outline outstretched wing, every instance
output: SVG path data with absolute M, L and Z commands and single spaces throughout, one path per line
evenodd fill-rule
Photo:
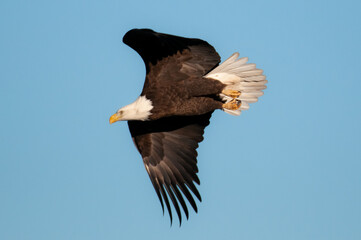
M 213 47 L 205 41 L 199 39 L 187 38 L 160 33 L 155 32 L 149 29 L 133 29 L 126 33 L 123 38 L 123 42 L 135 50 L 142 58 L 145 64 L 147 73 L 145 87 L 151 82 L 159 82 L 183 80 L 192 77 L 201 77 L 217 66 L 220 61 L 220 57 Z
M 201 201 L 201 197 L 193 182 L 200 184 L 197 174 L 198 170 L 197 165 L 197 150 L 198 145 L 203 139 L 204 128 L 208 125 L 212 112 L 203 115 L 195 116 L 172 117 L 160 119 L 155 121 L 129 121 L 128 124 L 134 143 L 142 156 L 145 167 L 160 201 L 164 212 L 163 198 L 168 211 L 172 223 L 172 213 L 168 198 L 170 198 L 178 215 L 179 220 L 181 225 L 181 212 L 178 202 L 181 205 L 187 218 L 189 217 L 187 206 L 183 197 L 184 195 L 194 209 L 197 213 L 197 206 L 189 190 Z

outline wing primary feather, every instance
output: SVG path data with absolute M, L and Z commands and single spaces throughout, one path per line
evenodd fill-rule
M 201 196 L 198 191 L 194 184 L 192 183 L 194 182 L 185 182 L 187 186 L 194 194 L 198 199 L 200 201 L 202 201 Z
M 199 186 L 200 182 L 200 181 L 196 173 L 197 171 L 198 173 L 198 169 L 191 169 L 186 166 L 190 166 L 186 164 L 188 163 L 182 162 L 181 164 L 180 159 L 176 159 L 179 161 L 169 161 L 167 166 L 171 168 L 173 172 L 177 172 L 178 174 L 176 175 L 178 179 L 178 181 L 183 182 L 191 182 L 192 180 L 196 182 Z
M 189 202 L 196 213 L 198 212 L 197 206 L 191 194 L 187 188 L 184 184 L 180 184 L 178 185 L 182 192 L 186 197 Z
M 200 185 L 200 181 L 197 175 L 195 174 L 194 173 L 193 180 L 193 181 L 197 183 L 199 185 Z
M 194 179 L 199 182 L 199 180 L 196 174 L 194 173 L 191 177 L 186 174 L 180 174 L 178 178 L 180 180 L 182 176 L 184 182 L 197 198 L 201 201 L 201 196 L 198 191 L 193 182 L 193 178 Z M 165 182 L 171 182 L 170 176 L 167 173 L 166 169 L 164 169 L 164 167 L 168 168 L 171 171 L 170 167 L 173 168 L 173 164 L 179 165 L 177 166 L 180 167 L 182 166 L 176 161 L 168 161 L 168 164 L 166 165 L 159 166 L 159 169 L 162 173 Z M 182 191 L 190 202 L 195 211 L 197 212 L 197 207 L 195 202 L 188 190 L 184 192 L 184 189 L 187 189 L 183 184 L 179 186 L 183 185 L 183 189 L 181 188 Z M 172 171 L 177 170 L 178 171 L 177 167 Z M 185 194 L 188 192 L 188 195 Z M 175 181 L 175 179 L 172 180 Z
M 198 177 L 195 173 L 190 176 L 187 171 L 184 171 L 183 166 L 176 161 L 172 161 L 174 162 L 170 162 L 175 165 L 174 166 L 170 164 L 169 163 L 169 167 L 171 167 L 174 173 L 175 172 L 179 174 L 175 174 L 177 180 L 183 183 L 184 182 L 192 191 L 197 197 L 201 202 L 201 197 L 198 191 L 192 181 L 196 182 L 199 186 L 200 182 L 200 181 Z M 179 171 L 179 170 L 183 170 L 181 174 Z
M 178 216 L 180 225 L 181 225 L 182 220 L 181 216 L 181 212 L 177 201 L 173 193 L 168 184 L 166 184 L 164 185 L 169 196 L 174 206 Z
M 160 185 L 157 179 L 156 180 L 153 173 L 152 176 L 150 178 L 153 186 L 155 190 L 161 204 L 162 209 L 163 213 L 164 216 L 164 206 L 163 202 L 159 189 L 160 189 Z
M 177 185 L 181 185 L 185 181 L 182 175 L 175 165 L 172 165 L 176 163 L 177 162 L 170 162 L 169 160 L 167 167 L 168 167 L 170 172 L 173 172 L 172 182 L 171 187 L 176 196 L 180 203 L 186 215 L 187 219 L 188 219 L 189 216 L 188 209 L 184 200 L 182 196 L 177 187 Z
M 172 184 L 171 187 L 176 196 L 180 203 L 185 213 L 187 219 L 189 218 L 189 214 L 188 209 L 184 200 L 176 184 Z
M 182 220 L 181 218 L 181 214 L 179 206 L 177 201 L 173 193 L 169 187 L 173 182 L 176 182 L 176 180 L 170 168 L 164 163 L 163 165 L 162 162 L 159 166 L 159 169 L 164 179 L 164 183 L 163 185 L 165 188 L 170 198 L 177 213 L 179 219 L 180 225 Z M 171 211 L 169 206 L 169 209 L 167 210 Z
M 170 218 L 171 226 L 172 224 L 172 213 L 168 198 L 166 192 L 165 192 L 162 184 L 160 187 L 160 190 L 166 204 L 166 208 L 167 207 Z
M 172 201 L 177 213 L 179 218 L 180 225 L 181 227 L 181 212 L 178 204 L 177 199 L 179 200 L 184 210 L 184 206 L 186 206 L 182 197 L 175 185 L 179 180 L 184 181 L 182 178 L 181 174 L 179 173 L 178 169 L 173 166 L 171 161 L 167 161 L 167 164 L 163 164 L 162 168 L 165 180 L 165 187 Z M 188 214 L 187 209 L 185 209 L 185 212 L 187 216 Z M 173 192 L 176 194 L 177 198 L 174 196 Z M 172 187 L 173 191 L 172 190 L 168 187 Z M 188 215 L 187 218 L 188 220 Z

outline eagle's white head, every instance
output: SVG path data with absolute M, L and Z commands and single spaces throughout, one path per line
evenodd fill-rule
M 116 113 L 111 116 L 109 120 L 110 124 L 119 121 L 135 120 L 139 120 L 144 121 L 149 120 L 149 116 L 151 115 L 151 111 L 153 108 L 152 101 L 148 99 L 144 96 L 139 96 L 134 102 L 119 109 Z

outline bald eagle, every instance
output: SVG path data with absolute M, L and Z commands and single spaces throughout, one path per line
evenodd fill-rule
M 182 220 L 181 206 L 187 219 L 189 215 L 185 197 L 196 213 L 197 207 L 193 195 L 201 202 L 201 197 L 194 183 L 201 184 L 197 175 L 197 146 L 202 141 L 204 131 L 214 110 L 220 109 L 227 113 L 234 115 L 240 115 L 241 111 L 249 109 L 249 104 L 257 101 L 258 97 L 262 95 L 267 81 L 261 69 L 257 69 L 255 64 L 248 63 L 248 57 L 239 58 L 239 53 L 235 53 L 219 65 L 220 57 L 214 48 L 205 41 L 199 39 L 187 38 L 161 33 L 148 29 L 132 29 L 124 35 L 123 42 L 135 50 L 144 61 L 146 69 L 146 75 L 143 89 L 139 97 L 132 103 L 119 109 L 115 114 L 110 117 L 110 123 L 126 119 L 134 143 L 141 155 L 146 169 L 161 204 L 163 212 L 165 202 L 172 224 L 172 212 L 169 197 L 178 216 L 180 225 Z

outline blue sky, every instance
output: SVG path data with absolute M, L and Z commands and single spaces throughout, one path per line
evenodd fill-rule
M 361 29 L 360 3 L 356 1 L 147 1 L 28 1 L 6 0 L 0 2 L 0 201 L 0 239 L 12 240 L 73 239 L 260 239 L 361 239 L 361 108 L 360 81 Z M 163 217 L 160 205 L 145 170 L 140 156 L 133 145 L 125 122 L 109 126 L 108 119 L 118 108 L 131 102 L 140 94 L 144 79 L 145 70 L 141 57 L 120 41 L 128 29 L 145 27 L 170 34 L 205 39 L 217 49 L 223 60 L 237 50 L 265 71 L 269 82 L 264 96 L 238 118 L 219 111 L 214 114 L 199 149 L 200 191 L 203 199 L 198 214 L 192 212 L 180 229 L 177 222 L 170 228 L 168 216 Z

